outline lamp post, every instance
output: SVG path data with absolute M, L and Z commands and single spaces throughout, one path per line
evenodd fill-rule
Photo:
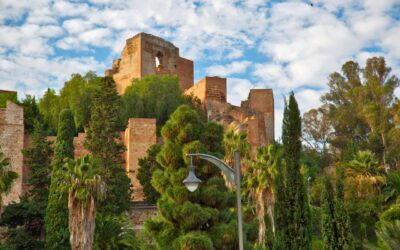
M 241 179 L 240 172 L 240 154 L 239 150 L 235 150 L 235 164 L 233 169 L 224 162 L 218 158 L 207 154 L 198 153 L 192 154 L 187 154 L 191 159 L 191 164 L 189 168 L 189 174 L 187 178 L 182 182 L 185 184 L 189 191 L 194 192 L 197 188 L 201 181 L 195 174 L 195 169 L 193 163 L 193 157 L 197 156 L 202 159 L 206 160 L 219 168 L 227 177 L 230 182 L 235 183 L 236 189 L 237 206 L 238 222 L 239 247 L 239 250 L 243 250 L 243 230 L 241 201 L 240 192 L 240 183 Z

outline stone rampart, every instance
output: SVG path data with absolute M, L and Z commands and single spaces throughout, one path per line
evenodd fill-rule
M 24 171 L 23 166 L 23 156 L 22 151 L 24 148 L 24 123 L 23 108 L 14 103 L 10 101 L 6 101 L 6 108 L 0 108 L 0 142 L 1 150 L 4 152 L 5 156 L 10 158 L 11 166 L 12 170 L 18 173 L 19 175 L 18 179 L 14 182 L 12 187 L 11 192 L 3 197 L 3 204 L 5 205 L 13 201 L 18 201 L 20 196 L 23 194 L 23 175 Z

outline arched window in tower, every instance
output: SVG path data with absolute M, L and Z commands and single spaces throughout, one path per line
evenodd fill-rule
M 159 51 L 158 51 L 155 57 L 155 62 L 156 68 L 159 72 L 163 67 L 163 54 Z

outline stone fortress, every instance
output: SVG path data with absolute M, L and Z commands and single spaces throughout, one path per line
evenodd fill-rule
M 274 98 L 272 89 L 251 89 L 247 100 L 242 102 L 240 107 L 227 103 L 227 79 L 215 76 L 206 76 L 194 85 L 194 62 L 179 55 L 179 48 L 159 37 L 144 33 L 140 33 L 126 40 L 126 44 L 121 54 L 121 58 L 113 61 L 112 68 L 105 71 L 105 76 L 112 76 L 115 82 L 118 93 L 123 94 L 126 88 L 130 85 L 133 78 L 142 78 L 149 74 L 161 75 L 177 75 L 182 92 L 187 95 L 192 95 L 200 100 L 209 120 L 219 123 L 227 130 L 232 128 L 238 131 L 247 131 L 249 143 L 255 148 L 267 145 L 274 137 Z M 6 156 L 10 157 L 13 170 L 19 173 L 20 177 L 14 185 L 12 191 L 4 200 L 5 204 L 16 200 L 27 191 L 25 184 L 27 176 L 27 171 L 23 164 L 23 157 L 21 150 L 30 146 L 30 136 L 24 133 L 23 116 L 23 109 L 9 100 L 6 108 L 0 110 L 0 144 Z M 125 161 L 125 169 L 132 182 L 134 189 L 134 201 L 143 201 L 142 187 L 136 177 L 139 159 L 145 157 L 150 146 L 157 143 L 156 126 L 156 120 L 145 118 L 131 118 L 125 131 L 121 133 L 121 138 L 127 149 L 124 155 Z M 75 156 L 77 157 L 88 153 L 83 147 L 85 133 L 80 133 L 74 138 Z M 55 140 L 55 137 L 49 137 L 48 140 Z

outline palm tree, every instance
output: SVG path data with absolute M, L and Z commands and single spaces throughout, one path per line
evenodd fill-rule
M 74 250 L 91 250 L 93 246 L 93 242 L 95 229 L 96 207 L 96 202 L 99 200 L 104 198 L 105 192 L 105 185 L 98 173 L 98 167 L 95 165 L 90 157 L 87 155 L 84 157 L 69 161 L 65 166 L 65 182 L 63 183 L 63 187 L 68 190 L 68 205 L 70 238 L 71 248 Z
M 224 161 L 230 166 L 234 166 L 234 159 L 235 151 L 238 150 L 240 151 L 241 165 L 241 170 L 245 170 L 248 168 L 248 164 L 250 157 L 251 150 L 251 146 L 248 141 L 247 133 L 243 132 L 235 132 L 234 129 L 230 129 L 229 131 L 224 134 L 223 142 L 225 150 L 225 156 Z M 231 190 L 234 188 L 233 184 L 227 180 L 226 176 L 223 176 L 226 186 Z
M 248 142 L 248 140 L 247 133 L 243 132 L 237 132 L 237 133 L 232 129 L 229 130 L 229 131 L 224 134 L 224 139 L 223 141 L 225 149 L 226 154 L 225 155 L 225 161 L 229 166 L 233 166 L 234 164 L 234 153 L 237 148 L 240 152 L 241 160 L 248 160 L 250 155 L 251 150 L 251 146 Z
M 348 176 L 352 178 L 355 182 L 357 193 L 359 197 L 376 192 L 380 192 L 380 188 L 386 181 L 384 175 L 385 174 L 384 167 L 380 165 L 374 154 L 370 151 L 358 151 L 353 160 L 348 163 L 348 167 L 346 171 Z
M 13 182 L 18 178 L 18 174 L 15 172 L 11 170 L 11 168 L 10 159 L 4 155 L 0 147 L 0 214 L 1 216 L 3 201 L 3 195 L 9 193 L 11 189 Z
M 400 220 L 394 220 L 396 221 L 388 222 L 382 222 L 382 223 L 379 227 L 376 232 L 379 240 L 379 244 L 383 245 L 382 246 L 382 249 L 398 249 L 400 245 Z
M 271 144 L 267 147 L 258 148 L 256 158 L 251 164 L 245 176 L 246 187 L 251 199 L 255 201 L 256 205 L 256 213 L 259 224 L 258 244 L 263 245 L 265 244 L 266 225 L 265 218 L 266 213 L 269 217 L 270 225 L 273 231 L 275 231 L 274 218 L 274 206 L 275 202 L 273 190 L 273 178 L 275 170 L 280 161 L 279 147 L 275 144 Z

